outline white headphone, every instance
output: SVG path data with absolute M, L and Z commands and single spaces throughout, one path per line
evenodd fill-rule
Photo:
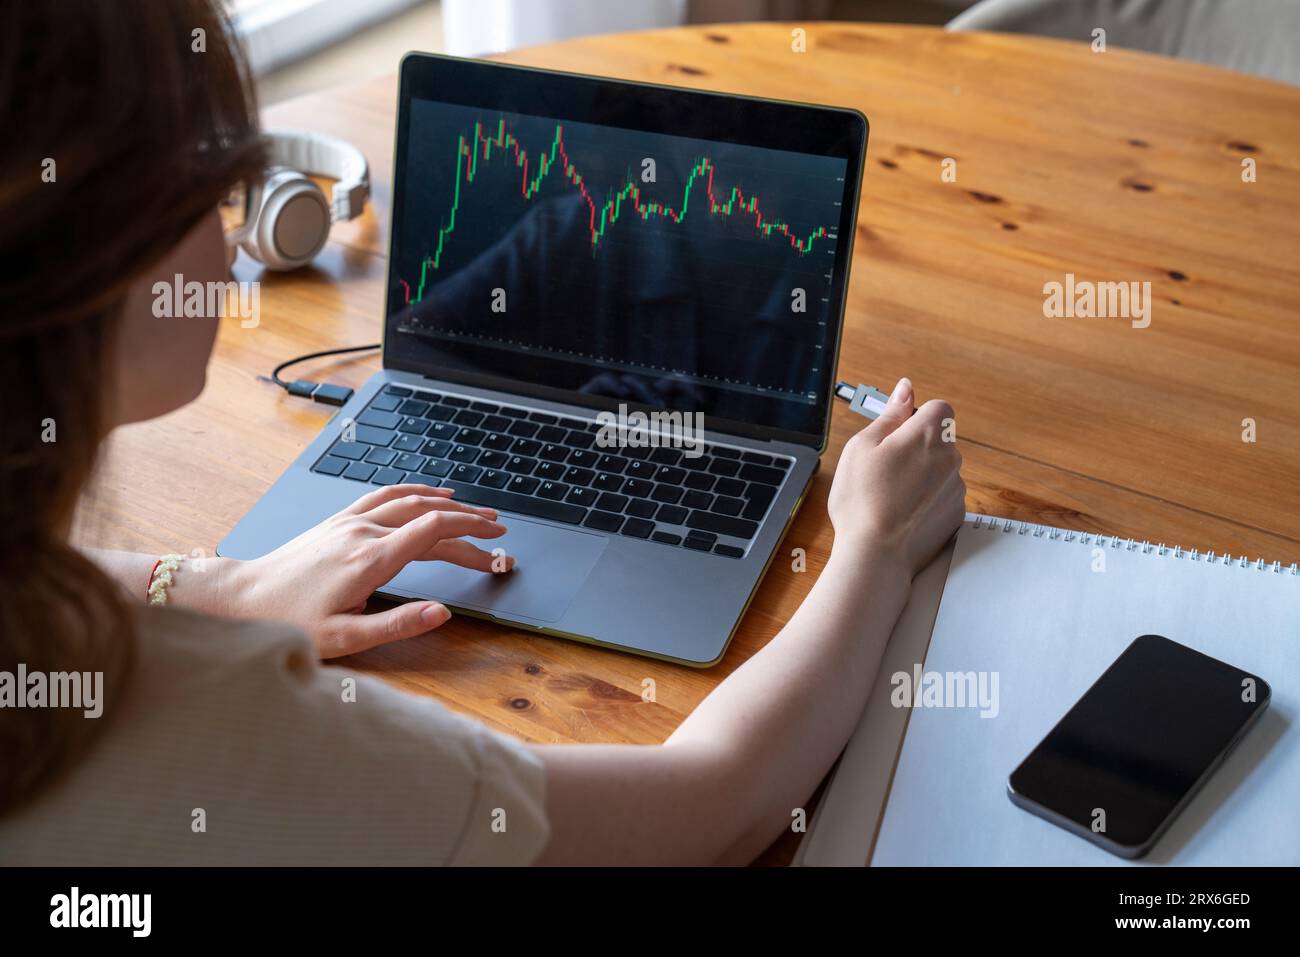
M 345 140 L 306 130 L 276 130 L 266 132 L 271 162 L 260 183 L 260 197 L 254 201 L 250 227 L 242 245 L 247 253 L 273 271 L 287 271 L 306 265 L 322 250 L 333 222 L 355 219 L 361 214 L 370 191 L 367 160 L 360 150 Z M 327 177 L 335 180 L 329 200 L 309 175 Z

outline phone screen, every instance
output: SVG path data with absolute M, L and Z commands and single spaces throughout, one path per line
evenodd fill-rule
M 1264 680 L 1159 635 L 1144 635 L 1134 640 L 1009 777 L 1009 796 L 1016 803 L 1124 857 L 1136 857 L 1146 853 L 1180 810 L 1268 703 L 1271 690 Z

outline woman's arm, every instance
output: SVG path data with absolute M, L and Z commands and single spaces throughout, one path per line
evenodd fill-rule
M 220 616 L 269 619 L 297 625 L 313 636 L 323 658 L 355 653 L 373 646 L 426 633 L 449 620 L 450 611 L 438 601 L 415 601 L 378 613 L 364 614 L 368 597 L 413 560 L 441 560 L 489 573 L 503 573 L 513 568 L 513 557 L 489 553 L 465 538 L 492 539 L 505 533 L 495 510 L 455 502 L 451 490 L 420 485 L 395 485 L 378 489 L 264 557 L 248 561 L 214 557 L 184 561 L 168 591 L 168 603 Z M 88 549 L 84 550 L 110 576 L 143 603 L 157 555 Z
M 662 746 L 537 746 L 547 772 L 547 806 L 553 834 L 541 864 L 611 863 L 632 864 L 743 863 L 753 859 L 792 821 L 792 813 L 805 802 L 844 746 L 863 709 L 889 635 L 908 598 L 911 579 L 949 540 L 964 515 L 964 490 L 955 446 L 941 440 L 942 420 L 953 413 L 947 403 L 929 402 L 912 416 L 911 387 L 904 381 L 897 386 L 886 414 L 845 445 L 827 505 L 837 532 L 830 562 L 793 618 L 771 642 L 718 685 Z

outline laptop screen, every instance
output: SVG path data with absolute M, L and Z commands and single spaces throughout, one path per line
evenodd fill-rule
M 747 120 L 733 108 L 738 99 L 462 62 L 483 72 L 478 102 L 450 102 L 445 85 L 436 99 L 404 95 L 399 126 L 399 159 L 387 305 L 385 363 L 472 381 L 515 384 L 527 393 L 578 399 L 594 407 L 668 408 L 704 413 L 706 427 L 723 428 L 709 419 L 760 427 L 788 436 L 822 434 L 837 348 L 847 259 L 841 238 L 851 218 L 859 167 L 848 149 L 829 156 L 823 140 L 802 151 L 762 127 L 758 109 Z M 529 102 L 521 88 L 556 82 L 595 86 L 623 109 L 591 109 L 591 95 Z M 673 102 L 695 120 L 674 125 L 664 111 Z M 712 108 L 719 138 L 694 131 Z

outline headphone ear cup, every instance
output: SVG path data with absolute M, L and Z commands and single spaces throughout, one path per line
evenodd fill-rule
M 306 265 L 319 253 L 327 240 L 331 224 L 330 208 L 321 188 L 303 173 L 285 168 L 271 170 L 263 186 L 262 200 L 255 225 L 244 245 L 245 250 L 271 270 L 287 271 Z

